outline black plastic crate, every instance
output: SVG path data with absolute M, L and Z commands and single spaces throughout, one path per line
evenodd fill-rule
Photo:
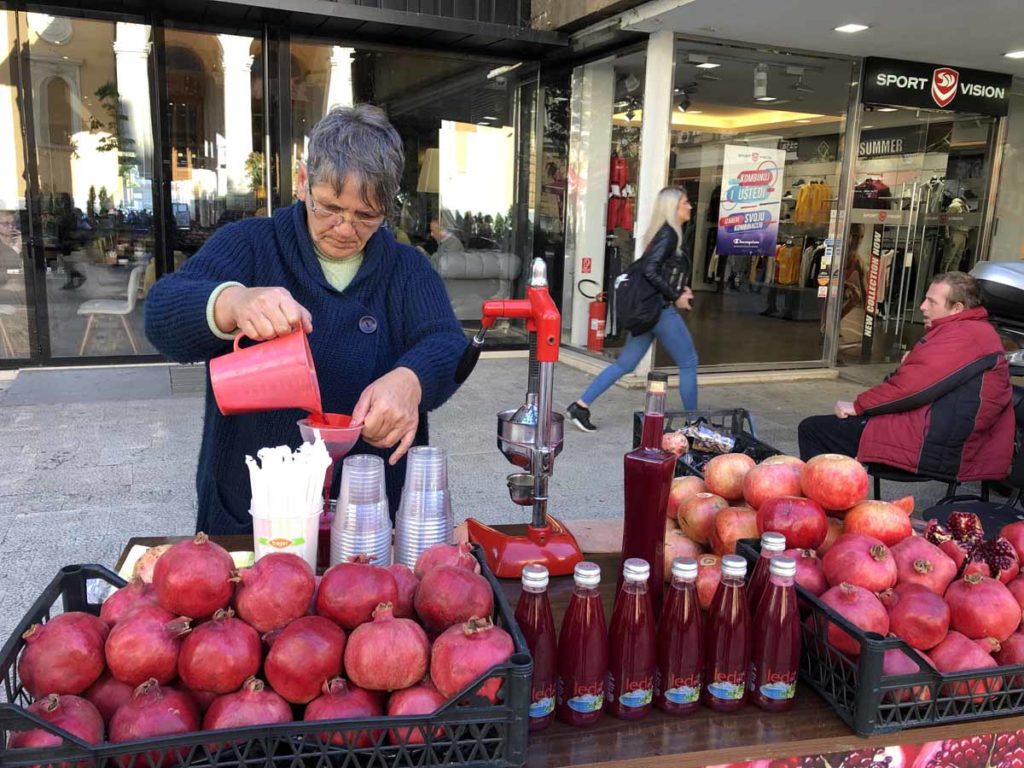
M 948 674 L 939 673 L 916 651 L 898 638 L 866 633 L 829 608 L 813 595 L 796 585 L 803 619 L 801 625 L 802 646 L 800 676 L 802 681 L 824 698 L 847 724 L 861 736 L 896 732 L 904 729 L 1024 714 L 1024 664 Z M 919 673 L 898 676 L 882 674 L 885 651 L 902 650 L 919 666 Z M 860 647 L 860 656 L 850 657 L 829 643 L 827 635 L 829 624 L 844 630 Z M 738 541 L 737 551 L 752 568 L 760 553 L 760 543 L 752 538 Z
M 473 551 L 494 593 L 494 621 L 512 635 L 515 652 L 508 662 L 493 668 L 432 715 L 289 723 L 229 730 L 205 731 L 120 744 L 88 745 L 28 713 L 25 708 L 30 701 L 17 676 L 17 659 L 25 644 L 21 634 L 32 625 L 66 611 L 87 611 L 98 615 L 100 605 L 88 599 L 90 581 L 121 587 L 126 582 L 105 567 L 94 565 L 65 566 L 40 596 L 0 652 L 0 673 L 3 677 L 3 690 L 0 694 L 0 745 L 5 745 L 11 732 L 40 727 L 64 739 L 62 746 L 42 749 L 0 750 L 0 768 L 71 765 L 83 768 L 210 768 L 214 766 L 359 768 L 449 765 L 456 766 L 523 766 L 526 759 L 529 705 L 531 697 L 532 659 L 509 604 L 477 545 Z M 499 705 L 476 694 L 486 681 L 497 676 L 502 682 Z M 319 734 L 341 732 L 349 745 L 368 736 L 369 747 L 334 745 Z M 390 744 L 389 732 L 396 728 L 409 729 L 399 744 Z M 408 744 L 408 738 L 422 737 L 424 744 Z
M 736 443 L 734 451 L 749 455 L 758 463 L 771 456 L 780 454 L 780 451 L 758 439 L 752 415 L 745 408 L 730 409 L 679 411 L 666 411 L 664 431 L 669 432 L 675 431 L 685 426 L 704 422 L 735 439 Z M 690 475 L 702 478 L 704 467 L 716 454 L 692 449 L 678 458 L 675 469 L 674 476 Z M 643 411 L 635 411 L 633 423 L 633 448 L 639 447 L 643 428 Z

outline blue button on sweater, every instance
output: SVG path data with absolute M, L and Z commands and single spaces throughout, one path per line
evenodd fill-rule
M 276 210 L 272 218 L 253 218 L 220 228 L 180 271 L 158 280 L 147 296 L 145 315 L 146 336 L 168 358 L 180 362 L 201 362 L 231 350 L 231 343 L 217 338 L 207 325 L 206 308 L 210 293 L 224 281 L 237 281 L 248 287 L 281 286 L 312 313 L 313 331 L 309 339 L 316 366 L 324 411 L 350 414 L 365 386 L 399 366 L 415 371 L 423 388 L 416 444 L 428 443 L 426 412 L 442 405 L 455 391 L 454 370 L 467 342 L 454 315 L 442 281 L 421 252 L 397 243 L 390 232 L 380 229 L 366 244 L 364 262 L 352 282 L 341 293 L 331 286 L 318 262 L 308 230 L 304 203 Z M 302 443 L 295 421 L 307 414 L 294 410 L 225 417 L 217 409 L 207 376 L 205 419 L 197 473 L 198 514 L 197 529 L 216 534 L 250 533 L 250 482 L 244 459 L 266 446 Z M 405 460 L 385 471 L 392 516 L 397 512 L 405 470 Z M 387 458 L 391 451 L 373 448 L 360 440 L 351 453 L 372 453 Z M 342 472 L 339 461 L 334 482 Z

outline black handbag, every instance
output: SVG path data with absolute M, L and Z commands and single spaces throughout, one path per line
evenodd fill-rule
M 644 275 L 645 261 L 648 257 L 645 253 L 641 258 L 633 262 L 626 271 L 616 280 L 615 295 L 619 325 L 635 336 L 649 332 L 657 323 L 664 305 L 660 292 Z

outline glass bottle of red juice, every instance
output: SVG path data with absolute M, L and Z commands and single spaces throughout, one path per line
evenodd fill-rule
M 710 605 L 705 635 L 705 647 L 704 686 L 701 693 L 701 700 L 704 705 L 718 712 L 733 712 L 745 706 L 751 652 L 751 623 L 745 586 L 746 562 L 741 556 L 725 555 L 721 561 L 722 578 Z
M 656 632 L 656 661 L 654 705 L 672 715 L 688 715 L 697 709 L 703 671 L 703 633 L 702 618 L 696 586 L 698 571 L 697 560 L 690 558 L 674 558 L 672 565 L 672 581 Z
M 764 532 L 761 538 L 761 549 L 760 556 L 754 566 L 747 588 L 749 609 L 752 618 L 756 613 L 757 607 L 767 585 L 769 577 L 769 566 L 773 557 L 786 549 L 785 537 L 781 534 L 776 532 Z
M 532 696 L 529 711 L 529 728 L 530 732 L 543 730 L 551 723 L 555 707 L 555 696 L 557 653 L 555 627 L 547 591 L 549 576 L 548 570 L 543 565 L 529 564 L 522 569 L 522 590 L 515 613 L 516 620 L 524 636 L 533 660 Z
M 574 589 L 565 614 L 559 637 L 556 716 L 563 722 L 577 726 L 586 726 L 597 722 L 601 716 L 604 698 L 604 682 L 608 664 L 607 629 L 603 607 L 598 590 L 601 574 L 599 565 L 591 562 L 581 562 L 574 567 Z
M 751 699 L 756 706 L 767 711 L 783 711 L 793 708 L 801 647 L 799 613 L 794 583 L 796 571 L 796 560 L 787 556 L 777 555 L 771 560 L 770 577 L 754 619 L 754 638 L 749 683 Z
M 623 563 L 623 586 L 616 598 L 610 625 L 608 668 L 605 689 L 605 710 L 621 719 L 639 719 L 649 714 L 653 697 L 655 662 L 655 623 L 651 601 L 647 586 L 652 571 L 647 562 L 638 558 L 629 558 Z
M 665 514 L 676 462 L 675 454 L 661 449 L 668 378 L 665 373 L 653 372 L 648 374 L 646 401 L 641 441 L 638 447 L 624 456 L 624 492 L 625 508 L 621 551 L 623 559 L 638 558 L 647 561 L 655 578 L 650 582 L 649 592 L 656 617 L 660 613 L 662 602 L 662 579 L 659 575 L 664 573 L 664 551 Z M 621 591 L 623 578 L 620 573 L 616 593 Z

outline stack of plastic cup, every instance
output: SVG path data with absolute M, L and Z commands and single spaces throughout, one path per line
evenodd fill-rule
M 392 531 L 385 485 L 384 462 L 380 457 L 372 455 L 352 455 L 343 460 L 340 491 L 331 536 L 331 565 L 349 561 L 356 556 L 367 555 L 373 565 L 388 566 L 392 561 Z
M 454 523 L 448 488 L 446 452 L 441 448 L 429 446 L 416 446 L 409 451 L 406 477 L 402 499 L 396 520 L 395 561 L 413 567 L 422 551 L 437 543 L 454 543 Z

